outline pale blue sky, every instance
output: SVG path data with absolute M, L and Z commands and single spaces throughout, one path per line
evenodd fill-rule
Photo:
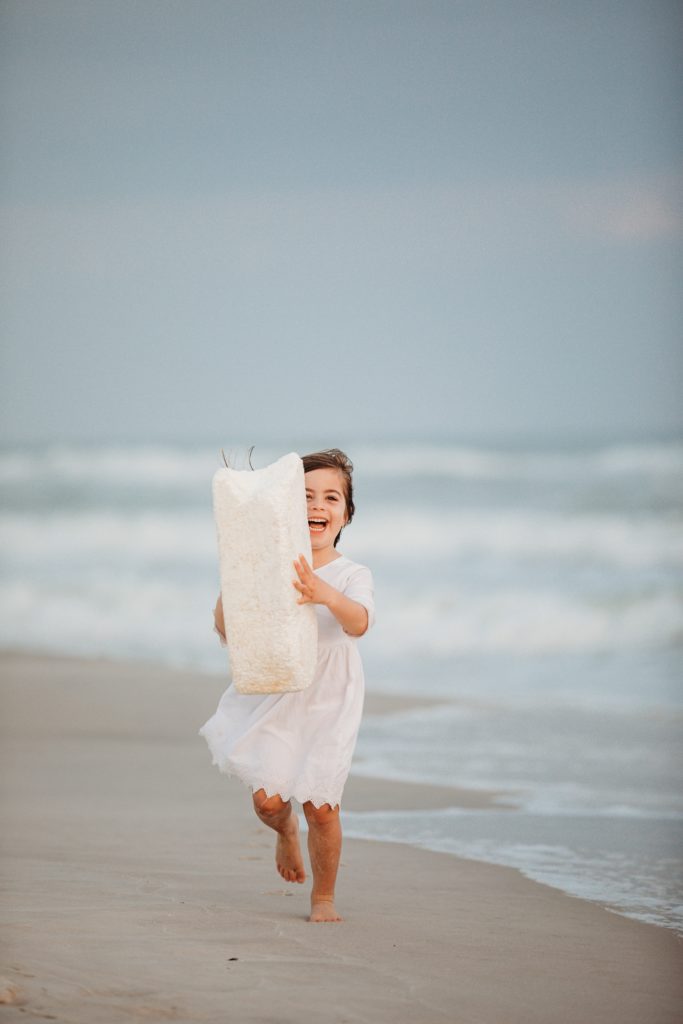
M 656 2 L 347 2 L 120 0 L 4 0 L 1 17 L 2 234 L 3 434 L 8 439 L 130 438 L 246 441 L 296 434 L 334 443 L 336 438 L 637 436 L 681 431 L 681 381 L 681 4 Z

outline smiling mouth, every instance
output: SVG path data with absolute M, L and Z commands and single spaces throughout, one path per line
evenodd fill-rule
M 311 532 L 322 532 L 326 529 L 327 523 L 323 520 L 309 519 L 308 522 Z

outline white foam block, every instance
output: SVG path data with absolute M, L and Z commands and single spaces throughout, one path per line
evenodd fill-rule
M 212 481 L 214 516 L 217 530 L 221 592 L 233 683 L 239 692 L 249 694 L 300 691 L 312 683 L 317 658 L 317 619 L 313 604 L 298 605 L 299 592 L 291 583 L 297 576 L 292 563 L 302 552 L 312 566 L 312 554 L 307 516 L 303 462 L 296 453 L 289 453 L 266 468 L 254 470 L 218 469 Z

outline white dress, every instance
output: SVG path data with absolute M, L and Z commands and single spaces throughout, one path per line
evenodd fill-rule
M 346 633 L 339 622 L 324 605 L 314 604 L 318 622 L 318 658 L 313 682 L 304 691 L 290 693 L 249 695 L 239 694 L 231 683 L 221 697 L 216 711 L 198 731 L 207 742 L 214 764 L 224 773 L 238 777 L 254 791 L 263 788 L 268 796 L 279 794 L 285 801 L 293 797 L 301 803 L 311 801 L 315 806 L 340 804 L 343 789 L 349 772 L 362 714 L 364 695 L 364 673 L 356 638 Z M 369 568 L 341 555 L 314 570 L 322 579 L 368 610 L 368 630 L 375 622 L 373 578 Z

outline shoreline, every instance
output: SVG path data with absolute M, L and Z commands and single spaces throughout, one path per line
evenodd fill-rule
M 5 963 L 1 985 L 16 996 L 3 1010 L 11 1022 L 48 1012 L 75 1024 L 143 1017 L 209 1022 L 224 1014 L 226 997 L 236 1020 L 298 1021 L 310 1011 L 311 985 L 324 986 L 326 998 L 317 1020 L 521 1023 L 674 1021 L 680 1018 L 682 942 L 667 928 L 638 921 L 526 877 L 518 870 L 397 843 L 345 838 L 337 888 L 344 925 L 315 926 L 305 921 L 309 886 L 287 886 L 274 870 L 272 834 L 254 817 L 245 785 L 218 772 L 196 730 L 212 712 L 227 681 L 222 677 L 139 662 L 2 651 L 4 869 L 9 881 L 5 902 Z M 351 775 L 341 811 L 491 805 L 496 795 Z M 368 694 L 367 713 L 433 703 Z
M 512 788 L 475 788 L 364 773 L 362 766 L 354 763 L 345 787 L 342 810 L 349 812 L 423 812 L 447 810 L 502 813 L 513 811 L 525 814 L 524 802 L 519 800 L 520 791 Z M 410 836 L 400 839 L 392 836 L 364 834 L 357 821 L 355 838 L 373 842 L 402 842 L 414 849 L 443 853 L 458 858 L 515 869 L 531 881 L 546 885 L 574 898 L 582 899 L 634 920 L 667 928 L 683 940 L 683 930 L 678 924 L 634 911 L 605 895 L 586 895 L 569 882 L 549 881 L 533 867 L 470 853 L 466 850 L 443 849 Z M 179 668 L 152 661 L 113 658 L 109 656 L 87 657 L 71 654 L 34 652 L 0 648 L 0 658 L 36 658 L 76 666 L 89 665 L 94 672 L 123 670 L 144 673 L 148 681 L 160 673 L 165 694 L 171 678 L 188 676 L 213 688 L 216 704 L 230 678 L 221 673 Z M 363 717 L 378 717 L 418 709 L 453 705 L 453 700 L 440 696 L 420 696 L 366 692 Z M 300 824 L 306 829 L 305 820 L 300 812 Z

